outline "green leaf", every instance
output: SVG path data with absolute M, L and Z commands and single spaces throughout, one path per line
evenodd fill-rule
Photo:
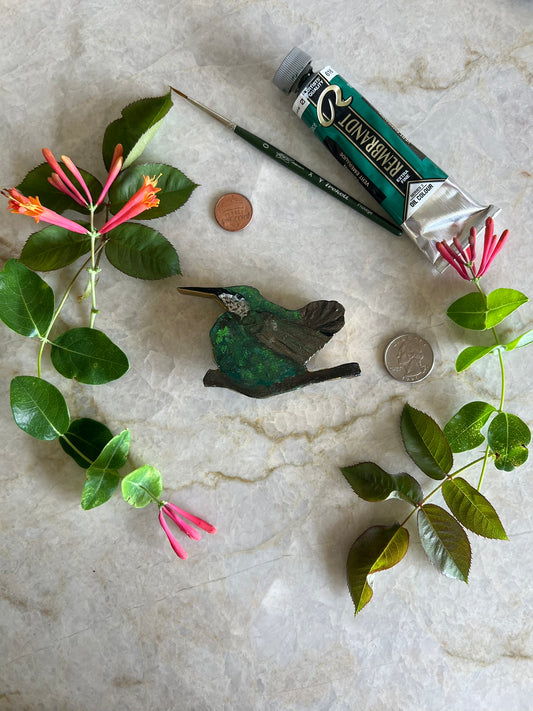
M 463 328 L 474 330 L 485 330 L 486 326 L 487 304 L 484 296 L 478 292 L 471 292 L 458 299 L 448 308 L 447 313 L 449 318 Z
M 54 225 L 50 225 L 39 231 L 30 235 L 21 252 L 20 261 L 29 268 L 40 271 L 49 271 L 58 269 L 68 265 L 91 250 L 91 236 L 75 233 Z M 89 225 L 84 224 L 89 230 Z
M 88 472 L 95 472 L 99 470 L 116 470 L 121 468 L 126 463 L 129 451 L 130 443 L 130 431 L 126 429 L 107 442 L 103 449 L 91 466 Z
M 24 336 L 43 336 L 51 322 L 54 311 L 54 295 L 52 290 L 41 277 L 14 259 L 9 259 L 0 273 L 0 318 L 10 329 Z
M 52 344 L 51 359 L 54 366 L 59 373 L 65 377 L 77 379 L 80 383 L 91 384 L 104 384 L 119 378 L 129 369 L 128 359 L 121 349 L 112 342 L 104 333 L 93 328 L 81 327 L 67 331 L 54 340 Z
M 419 483 L 411 476 L 405 473 L 390 475 L 373 462 L 364 462 L 352 466 L 341 468 L 341 471 L 356 494 L 366 501 L 383 501 L 389 498 L 401 498 L 415 505 L 421 502 L 423 498 L 423 493 Z
M 122 493 L 125 500 L 136 508 L 141 508 L 158 499 L 162 492 L 162 478 L 160 472 L 153 467 L 148 465 L 144 465 L 132 472 L 122 480 Z
M 67 195 L 50 184 L 48 180 L 53 171 L 49 164 L 45 162 L 30 171 L 17 187 L 20 192 L 29 197 L 38 196 L 42 205 L 61 214 L 69 209 L 79 212 L 88 213 L 88 209 L 75 201 Z M 85 170 L 79 169 L 95 202 L 99 197 L 103 187 L 96 178 Z M 71 175 L 65 165 L 60 161 L 60 165 L 84 197 L 85 193 L 75 177 Z M 103 209 L 101 204 L 96 211 Z
M 67 431 L 59 440 L 61 446 L 65 453 L 72 457 L 80 467 L 87 469 L 96 459 L 106 444 L 111 440 L 113 436 L 111 432 L 104 424 L 89 418 L 81 418 L 72 421 Z M 77 449 L 75 450 L 71 445 L 71 444 Z
M 516 290 L 507 288 L 500 288 L 488 294 L 487 299 L 487 308 L 486 329 L 492 328 L 501 322 L 511 313 L 528 301 L 528 297 Z
M 84 510 L 92 509 L 106 502 L 117 488 L 120 480 L 117 470 L 125 464 L 128 456 L 130 441 L 130 434 L 128 430 L 124 430 L 109 441 L 96 459 L 87 470 L 86 480 L 82 494 L 81 505 Z
M 420 469 L 428 476 L 434 479 L 443 479 L 451 469 L 453 462 L 453 456 L 448 442 L 442 431 L 434 420 L 428 415 L 406 403 L 403 409 L 401 420 L 401 431 L 404 444 L 409 455 Z
M 461 372 L 470 367 L 473 363 L 496 350 L 499 347 L 495 345 L 490 345 L 492 346 L 484 347 L 472 346 L 465 349 L 459 354 L 456 360 L 455 367 L 457 372 Z
M 87 469 L 87 477 L 84 484 L 81 499 L 81 506 L 83 510 L 89 510 L 103 504 L 109 500 L 114 492 L 117 488 L 120 481 L 120 477 L 117 472 L 108 470 L 92 475 Z
M 407 530 L 398 524 L 388 526 L 374 526 L 367 529 L 353 544 L 348 555 L 347 566 L 348 585 L 355 608 L 355 616 L 369 602 L 373 594 L 368 578 L 370 574 L 390 568 L 399 563 L 406 554 L 409 542 L 409 535 Z
M 29 376 L 17 376 L 11 381 L 10 392 L 10 400 L 13 416 L 16 423 L 24 432 L 37 439 L 47 441 L 56 439 L 68 430 L 70 420 L 67 405 L 63 396 L 55 386 L 40 378 Z
M 481 430 L 491 416 L 497 409 L 488 403 L 481 401 L 474 401 L 463 406 L 450 420 L 445 426 L 443 430 L 444 434 L 448 440 L 452 451 L 456 453 L 467 451 L 475 448 L 484 442 L 485 438 Z
M 433 504 L 426 504 L 419 509 L 418 516 L 418 527 L 421 543 L 431 562 L 445 575 L 467 582 L 471 561 L 471 550 L 468 538 L 464 530 L 454 517 L 442 508 Z
M 127 275 L 143 279 L 161 279 L 180 273 L 178 256 L 173 246 L 158 232 L 147 226 L 133 223 L 125 223 L 112 230 L 108 234 L 109 239 L 105 248 L 106 255 L 111 264 Z
M 105 131 L 103 142 L 103 156 L 106 167 L 109 171 L 115 146 L 120 143 L 123 147 L 124 163 L 123 168 L 127 167 L 140 156 L 159 128 L 164 117 L 173 105 L 169 93 L 159 97 L 141 99 L 126 106 L 121 112 L 122 117 L 112 122 Z
M 463 478 L 458 477 L 445 481 L 442 487 L 443 497 L 451 511 L 461 524 L 478 535 L 495 539 L 507 539 L 507 535 L 495 510 L 488 500 L 477 490 L 473 487 Z
M 464 328 L 475 330 L 484 330 L 492 328 L 501 322 L 511 313 L 528 300 L 526 296 L 520 292 L 513 289 L 499 288 L 485 296 L 478 292 L 469 293 L 456 301 L 449 307 L 447 314 L 451 320 Z
M 161 189 L 157 194 L 159 205 L 140 214 L 136 219 L 144 220 L 161 217 L 174 211 L 184 205 L 197 185 L 190 180 L 179 170 L 169 165 L 158 163 L 152 163 L 134 166 L 121 173 L 110 189 L 109 195 L 111 203 L 110 208 L 112 213 L 118 212 L 124 205 L 139 189 L 143 184 L 143 176 L 158 177 L 157 187 Z
M 494 463 L 498 470 L 511 471 L 525 462 L 529 456 L 527 447 L 531 440 L 531 433 L 528 426 L 516 415 L 505 413 L 499 413 L 492 421 L 488 430 L 487 439 L 490 447 L 496 457 Z
M 515 339 L 509 343 L 504 345 L 505 351 L 511 351 L 517 348 L 525 347 L 533 342 L 533 330 L 529 330 Z

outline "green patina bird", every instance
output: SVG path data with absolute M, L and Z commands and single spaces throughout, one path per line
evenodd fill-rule
M 248 286 L 233 286 L 220 288 L 184 287 L 178 288 L 179 293 L 215 298 L 226 311 L 217 319 L 210 332 L 214 357 L 219 369 L 208 371 L 204 377 L 204 385 L 228 388 L 251 397 L 262 398 L 288 391 L 310 384 L 337 378 L 358 376 L 361 372 L 358 363 L 348 363 L 315 371 L 308 371 L 304 364 L 344 326 L 344 307 L 336 301 L 314 301 L 297 310 L 286 309 L 265 299 L 256 288 Z

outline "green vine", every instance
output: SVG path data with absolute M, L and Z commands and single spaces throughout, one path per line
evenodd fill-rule
M 106 503 L 120 485 L 124 500 L 139 509 L 153 502 L 158 506 L 160 522 L 175 552 L 182 558 L 188 557 L 166 524 L 164 515 L 192 539 L 200 536 L 183 518 L 212 534 L 215 527 L 161 499 L 162 476 L 154 467 L 144 465 L 125 475 L 119 471 L 127 464 L 131 435 L 127 429 L 114 436 L 104 424 L 89 418 L 71 419 L 66 401 L 59 389 L 42 377 L 42 360 L 45 349 L 49 346 L 52 365 L 62 376 L 90 385 L 109 383 L 123 376 L 130 366 L 126 354 L 94 325 L 98 314 L 97 288 L 103 255 L 107 257 L 108 265 L 131 277 L 150 280 L 162 279 L 180 274 L 178 255 L 174 247 L 157 230 L 132 220 L 160 217 L 177 210 L 188 200 L 196 185 L 176 168 L 158 163 L 134 165 L 172 105 L 169 93 L 164 96 L 140 100 L 125 107 L 121 118 L 112 122 L 105 131 L 102 152 L 108 175 L 104 185 L 64 155 L 59 163 L 49 149 L 43 149 L 44 163 L 31 170 L 17 187 L 2 191 L 12 212 L 29 216 L 48 225 L 30 236 L 18 259 L 9 259 L 0 273 L 0 318 L 8 328 L 23 336 L 39 338 L 36 375 L 17 375 L 10 384 L 10 402 L 15 423 L 30 436 L 45 441 L 55 440 L 87 472 L 81 498 L 82 509 L 88 510 Z M 87 285 L 79 300 L 90 299 L 87 327 L 73 328 L 52 336 L 59 317 L 84 271 L 89 275 Z M 84 258 L 57 303 L 51 287 L 37 274 L 63 268 Z M 89 223 L 63 217 L 67 209 L 89 216 Z M 105 216 L 102 226 L 97 226 L 96 216 L 102 211 Z

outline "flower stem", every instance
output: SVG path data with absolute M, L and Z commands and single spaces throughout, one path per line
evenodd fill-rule
M 90 211 L 91 233 L 91 265 L 87 269 L 89 276 L 90 283 L 91 303 L 90 328 L 93 328 L 98 310 L 96 304 L 96 285 L 97 281 L 96 277 L 100 269 L 96 260 L 96 252 L 95 247 L 98 234 L 94 227 L 94 213 L 96 209 L 96 206 L 91 204 L 89 207 Z

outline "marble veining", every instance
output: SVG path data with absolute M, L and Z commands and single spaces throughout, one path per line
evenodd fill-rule
M 499 374 L 493 361 L 458 376 L 453 364 L 459 350 L 483 339 L 460 331 L 445 317 L 447 305 L 467 289 L 450 270 L 439 276 L 413 243 L 394 237 L 257 152 L 194 107 L 178 99 L 142 158 L 174 164 L 199 185 L 185 207 L 156 224 L 179 252 L 183 277 L 147 284 L 104 269 L 99 284 L 100 326 L 127 352 L 132 367 L 124 379 L 102 389 L 62 382 L 73 415 L 103 419 L 114 432 L 130 428 L 134 465 L 150 462 L 162 471 L 169 499 L 215 523 L 218 533 L 188 544 L 189 560 L 176 560 L 151 508 L 134 511 L 119 498 L 86 513 L 78 505 L 84 476 L 54 444 L 32 440 L 15 427 L 9 405 L 9 382 L 18 372 L 35 372 L 35 346 L 1 326 L 0 407 L 3 458 L 0 473 L 0 710 L 5 711 L 174 711 L 296 711 L 529 709 L 532 690 L 531 499 L 528 464 L 513 473 L 489 473 L 485 492 L 501 516 L 510 541 L 490 541 L 472 536 L 473 563 L 468 586 L 440 576 L 428 563 L 412 527 L 410 549 L 400 565 L 375 577 L 373 602 L 355 619 L 345 580 L 346 555 L 354 539 L 371 523 L 389 523 L 404 515 L 401 501 L 367 504 L 355 497 L 338 467 L 373 459 L 390 472 L 413 471 L 399 436 L 398 420 L 405 401 L 432 414 L 442 424 L 469 399 L 496 400 Z M 475 197 L 501 206 L 496 229 L 510 228 L 512 238 L 487 275 L 487 287 L 511 286 L 532 296 L 531 217 L 531 32 L 533 9 L 529 0 L 489 0 L 475 5 L 452 0 L 425 3 L 304 0 L 205 1 L 163 0 L 157 4 L 63 0 L 29 1 L 4 8 L 0 137 L 2 186 L 12 186 L 40 161 L 41 146 L 69 155 L 90 172 L 102 175 L 100 148 L 103 130 L 131 100 L 165 93 L 169 83 L 272 142 L 363 202 L 369 199 L 291 111 L 291 102 L 270 81 L 280 62 L 293 45 L 301 47 L 323 66 L 330 64 Z M 315 299 L 337 300 L 345 307 L 345 326 L 309 364 L 311 370 L 357 360 L 363 373 L 359 378 L 314 385 L 260 402 L 201 383 L 205 371 L 215 366 L 207 332 L 219 313 L 216 306 L 179 295 L 178 285 L 254 284 L 271 301 L 296 309 Z M 415 332 L 431 343 L 436 358 L 432 373 L 419 385 L 395 381 L 386 372 L 382 355 L 389 340 L 405 332 Z M 521 349 L 508 358 L 506 407 L 532 423 L 529 391 L 530 351 Z M 217 225 L 212 211 L 220 195 L 241 191 L 253 203 L 254 217 L 244 231 L 230 235 Z M 2 209 L 0 213 L 0 265 L 17 254 L 35 225 Z M 513 316 L 515 329 L 533 327 L 530 304 Z M 84 307 L 73 304 L 64 315 L 65 323 L 82 325 Z

